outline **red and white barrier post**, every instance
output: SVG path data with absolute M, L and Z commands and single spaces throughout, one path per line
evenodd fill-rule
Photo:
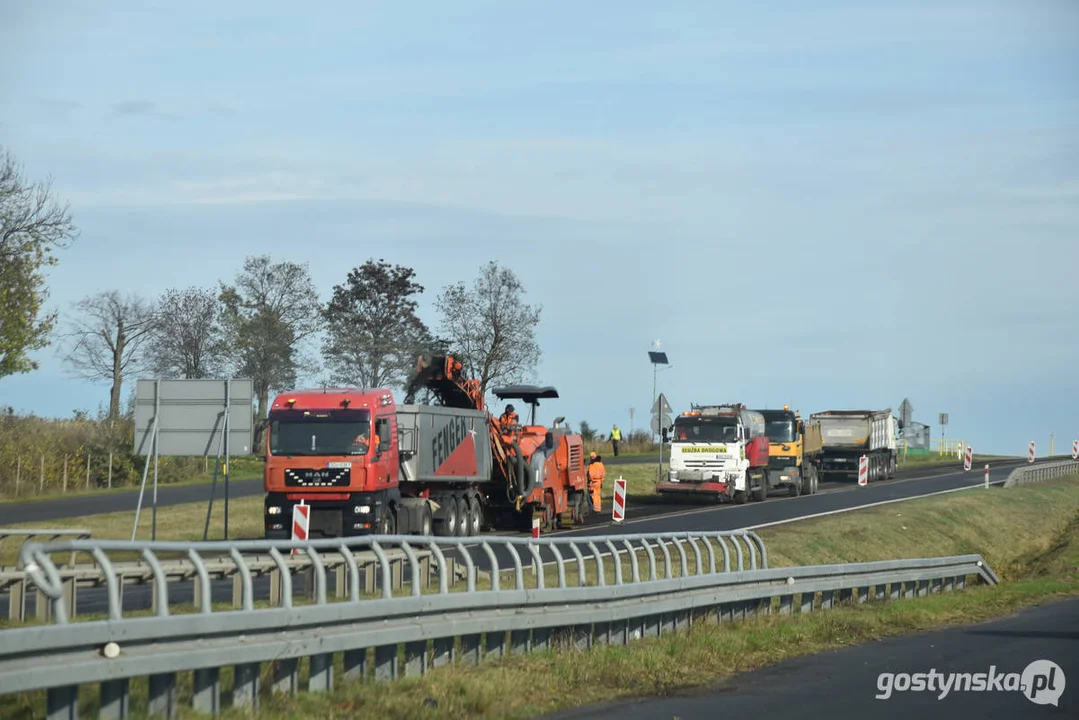
M 540 531 L 541 523 L 539 517 L 534 516 L 532 519 L 532 538 L 537 539 L 540 537 Z
M 1079 440 L 1074 440 L 1072 448 L 1072 460 L 1079 460 Z
M 964 461 L 964 471 L 970 471 L 972 467 L 972 447 L 968 445 L 966 449 Z
M 625 512 L 626 490 L 626 480 L 621 476 L 615 480 L 612 509 L 612 518 L 614 522 L 619 523 L 624 522 Z
M 1032 440 L 1029 445 L 1028 456 L 1028 462 L 1032 464 L 1035 460 L 1035 441 Z
M 293 506 L 292 527 L 292 541 L 307 541 L 309 536 L 310 512 L 310 506 L 306 505 L 302 499 L 299 504 Z M 290 554 L 294 556 L 300 553 L 299 549 L 293 548 Z
M 990 485 L 989 486 L 990 474 L 990 468 L 989 464 L 985 464 L 984 469 L 984 476 L 985 488 L 988 489 Z
M 864 455 L 859 458 L 858 477 L 858 486 L 866 486 L 868 482 L 868 457 Z

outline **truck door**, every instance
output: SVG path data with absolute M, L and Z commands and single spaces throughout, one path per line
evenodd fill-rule
M 380 490 L 393 484 L 397 458 L 390 416 L 375 417 L 374 426 L 374 431 L 379 440 L 379 444 L 371 449 L 369 465 L 372 489 Z

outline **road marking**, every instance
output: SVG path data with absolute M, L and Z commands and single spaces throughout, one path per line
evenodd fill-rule
M 698 508 L 667 513 L 658 513 L 625 521 L 621 526 L 627 526 L 659 519 L 678 518 L 720 510 L 732 511 L 759 507 L 763 503 L 748 503 L 744 505 L 735 505 L 724 503 L 717 505 L 710 505 Z M 961 475 L 963 471 L 953 469 L 935 474 L 908 478 L 901 478 L 871 483 L 868 487 L 890 487 L 902 484 Z M 797 500 L 801 498 L 848 492 L 859 489 L 854 485 L 846 486 L 840 483 L 835 483 L 842 486 L 827 489 L 810 496 L 802 495 L 797 498 L 788 496 L 770 496 L 765 502 L 774 502 L 788 500 Z M 573 533 L 581 533 L 583 537 L 589 536 L 584 532 L 592 529 L 613 526 L 612 521 L 599 524 L 547 533 L 547 535 L 567 535 Z M 1003 461 L 1009 463 L 1004 469 L 1012 465 L 1019 466 L 1026 461 Z M 816 515 L 803 515 L 782 522 L 791 522 Z M 872 505 L 857 505 L 848 510 L 854 510 Z M 911 496 L 911 497 L 886 502 L 891 502 L 923 496 Z M 984 482 L 980 482 L 978 486 L 984 487 Z M 996 481 L 989 484 L 998 484 Z

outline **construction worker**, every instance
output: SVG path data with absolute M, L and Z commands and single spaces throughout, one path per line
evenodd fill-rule
M 518 416 L 513 405 L 510 404 L 506 406 L 504 413 L 500 416 L 499 421 L 502 431 L 507 432 L 514 426 L 518 424 L 519 420 Z
M 368 453 L 369 449 L 373 447 L 377 453 L 380 441 L 377 431 L 373 437 L 373 445 L 369 442 L 366 430 L 360 433 L 355 439 L 353 444 L 359 448 L 359 454 L 364 455 Z
M 621 431 L 616 423 L 611 430 L 610 437 L 613 447 L 614 456 L 617 457 L 619 453 L 619 445 L 622 438 Z
M 588 478 L 589 500 L 589 504 L 593 512 L 601 512 L 601 491 L 605 476 L 605 469 L 601 457 L 594 454 L 587 467 Z

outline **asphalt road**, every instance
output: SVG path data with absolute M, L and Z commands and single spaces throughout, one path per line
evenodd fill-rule
M 637 499 L 651 515 L 634 520 L 637 509 L 634 498 L 627 498 L 627 521 L 618 527 L 609 521 L 609 514 L 591 517 L 584 528 L 554 533 L 561 536 L 599 536 L 624 533 L 644 533 L 741 529 L 781 521 L 931 493 L 982 484 L 984 480 L 981 472 L 965 472 L 938 468 L 907 472 L 901 477 L 860 487 L 852 482 L 822 484 L 818 495 L 795 497 L 771 497 L 763 502 L 743 505 L 705 505 L 665 504 L 662 498 L 641 498 Z M 103 612 L 108 609 L 105 588 L 89 588 L 78 592 L 78 613 Z M 134 586 L 123 589 L 124 610 L 146 609 L 150 607 L 151 594 L 149 586 Z M 991 483 L 1001 484 L 1014 467 L 1025 461 L 998 462 L 995 469 L 991 466 Z M 191 597 L 191 582 L 170 586 L 170 601 L 182 602 Z M 214 597 L 228 599 L 232 587 L 230 579 L 211 583 Z M 478 569 L 487 571 L 491 564 L 484 551 L 474 545 L 470 552 Z M 256 578 L 254 589 L 256 599 L 269 598 L 269 578 Z M 495 548 L 495 555 L 500 569 L 513 569 L 513 563 L 510 554 Z M 7 613 L 8 596 L 0 597 L 0 615 Z M 301 590 L 302 576 L 294 578 L 296 592 Z M 554 557 L 545 552 L 542 559 L 549 562 Z M 32 599 L 28 598 L 28 612 L 32 612 Z
M 21 523 L 41 523 L 90 515 L 129 511 L 133 513 L 138 504 L 138 488 L 115 491 L 105 494 L 69 497 L 0 504 L 0 526 Z M 157 507 L 160 508 L 190 503 L 208 502 L 211 494 L 211 482 L 201 484 L 181 486 L 159 485 Z M 264 495 L 262 477 L 229 481 L 229 500 L 256 496 Z M 658 454 L 656 458 L 642 457 L 619 457 L 607 456 L 603 463 L 608 466 L 653 463 L 658 463 Z M 149 481 L 143 500 L 143 509 L 150 509 L 152 500 L 152 481 Z M 224 502 L 224 479 L 219 479 L 214 502 Z
M 1070 599 L 1025 610 L 1017 615 L 984 623 L 895 638 L 794 659 L 735 676 L 703 690 L 663 699 L 644 699 L 586 707 L 544 716 L 545 720 L 707 720 L 726 717 L 783 718 L 857 717 L 878 719 L 925 720 L 967 718 L 1003 719 L 1079 717 L 1079 599 Z M 1002 690 L 975 691 L 951 685 L 946 695 L 940 685 L 952 681 L 948 673 L 996 673 L 998 677 L 1016 673 L 1020 680 L 1037 675 L 1038 667 L 1025 674 L 1029 664 L 1045 659 L 1057 665 L 1029 685 L 1055 687 L 1056 692 L 1044 688 L 1034 694 L 1038 704 L 1029 698 L 1030 691 L 1008 690 L 1010 681 L 1002 680 Z M 935 672 L 941 677 L 924 677 L 925 686 L 932 682 L 937 692 L 906 689 L 904 674 Z M 1055 695 L 1059 705 L 1044 704 Z M 893 689 L 889 697 L 885 691 L 891 682 Z M 895 674 L 881 679 L 882 673 Z

